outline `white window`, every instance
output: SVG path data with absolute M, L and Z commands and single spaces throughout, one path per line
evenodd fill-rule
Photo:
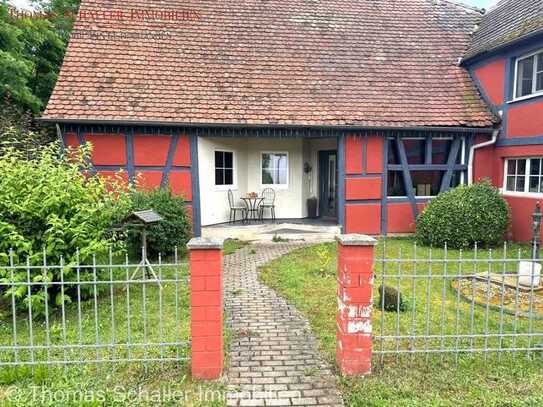
M 538 194 L 543 193 L 543 158 L 523 158 L 521 159 L 508 159 L 505 164 L 504 191 L 508 192 L 525 193 Z
M 517 59 L 516 63 L 515 84 L 515 99 L 543 93 L 543 51 L 540 51 Z
M 215 151 L 215 185 L 219 187 L 232 187 L 235 185 L 234 162 L 234 153 L 230 151 Z
M 288 187 L 288 153 L 284 152 L 263 152 L 261 156 L 261 184 L 264 186 L 274 185 Z

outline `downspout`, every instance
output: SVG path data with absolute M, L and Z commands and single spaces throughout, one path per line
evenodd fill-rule
M 496 143 L 500 129 L 497 129 L 493 131 L 491 140 L 482 143 L 476 144 L 471 147 L 468 162 L 468 185 L 471 185 L 473 182 L 473 166 L 475 151 L 482 148 L 493 145 Z

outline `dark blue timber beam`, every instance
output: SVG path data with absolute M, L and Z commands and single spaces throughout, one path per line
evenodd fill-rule
M 179 135 L 171 135 L 171 139 L 167 157 L 166 165 L 164 169 L 163 176 L 161 182 L 161 187 L 164 188 L 168 185 L 169 175 L 172 169 L 173 163 L 174 158 L 177 147 Z
M 432 134 L 430 134 L 426 136 L 425 143 L 425 164 L 428 165 L 432 164 L 432 153 L 433 155 L 432 148 Z
M 136 171 L 134 165 L 134 142 L 133 144 L 134 136 L 134 129 L 128 129 L 124 132 L 126 139 L 126 149 L 127 171 L 130 183 L 135 182 Z
M 382 184 L 381 210 L 381 234 L 386 236 L 388 229 L 388 211 L 387 207 L 388 197 L 388 173 L 387 168 L 388 164 L 389 144 L 389 138 L 385 135 L 383 135 L 384 139 L 383 152 L 383 172 L 381 176 Z
M 345 160 L 345 136 L 346 135 L 342 134 L 337 137 L 338 159 L 338 222 L 341 227 L 341 232 L 346 234 L 345 225 L 345 210 L 346 212 L 345 203 Z
M 191 175 L 192 191 L 192 205 L 193 227 L 193 233 L 195 237 L 201 237 L 201 205 L 199 179 L 198 145 L 198 134 L 189 134 L 190 142 L 190 153 L 192 173 Z
M 445 173 L 443 176 L 440 188 L 440 192 L 444 192 L 450 189 L 451 181 L 456 161 L 460 148 L 462 141 L 461 137 L 456 137 L 453 142 L 450 150 L 447 162 L 447 168 Z
M 413 185 L 410 173 L 409 168 L 407 157 L 404 145 L 399 135 L 395 135 L 395 140 L 396 146 L 399 153 L 402 170 L 404 185 L 406 190 L 406 194 L 411 204 L 414 217 L 416 219 L 418 215 L 418 211 L 415 196 L 413 192 Z

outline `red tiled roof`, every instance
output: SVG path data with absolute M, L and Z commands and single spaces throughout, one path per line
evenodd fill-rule
M 246 0 L 240 1 L 196 0 L 167 0 L 148 2 L 141 0 L 82 0 L 80 16 L 70 42 L 58 82 L 44 114 L 45 119 L 73 120 L 165 122 L 175 124 L 224 124 L 350 126 L 374 127 L 451 126 L 487 127 L 496 120 L 482 100 L 467 73 L 458 63 L 467 46 L 469 34 L 481 16 L 479 12 L 444 0 Z M 131 10 L 179 11 L 177 21 L 152 18 L 144 22 L 130 17 Z M 111 18 L 119 10 L 124 10 L 123 19 L 116 21 Z M 102 33 L 98 38 L 84 30 Z M 160 34 L 163 38 L 142 38 Z M 90 12 L 99 12 L 93 19 Z

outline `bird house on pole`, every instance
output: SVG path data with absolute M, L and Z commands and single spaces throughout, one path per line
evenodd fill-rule
M 124 221 L 123 224 L 125 229 L 134 229 L 139 230 L 141 234 L 142 254 L 142 259 L 141 261 L 132 275 L 131 279 L 134 279 L 139 271 L 142 270 L 144 278 L 148 278 L 151 274 L 160 286 L 160 282 L 147 256 L 147 233 L 149 227 L 164 220 L 164 218 L 152 209 L 149 210 L 139 211 L 132 212 Z

